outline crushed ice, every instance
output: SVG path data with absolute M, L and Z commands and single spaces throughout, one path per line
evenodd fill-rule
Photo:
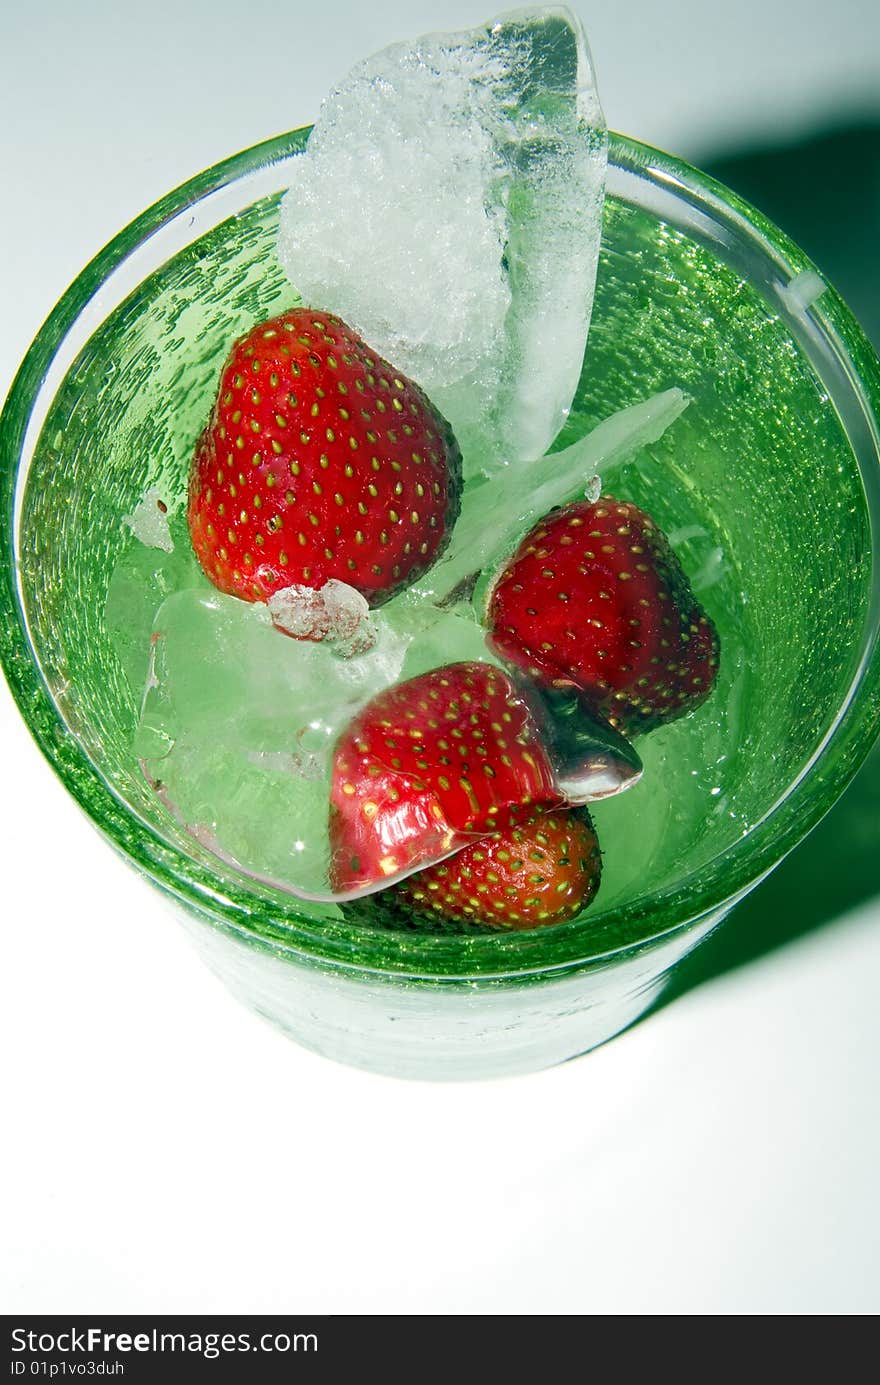
M 349 585 L 336 579 L 329 579 L 320 589 L 294 584 L 275 593 L 267 599 L 269 612 L 276 628 L 295 638 L 332 644 L 336 653 L 344 658 L 367 653 L 377 644 L 378 630 L 370 615 L 368 603 L 361 593 Z

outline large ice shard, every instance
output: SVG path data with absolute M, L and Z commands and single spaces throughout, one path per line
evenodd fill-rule
M 283 201 L 278 243 L 280 260 L 306 302 L 339 313 L 380 353 L 418 382 L 451 423 L 464 453 L 466 475 L 488 472 L 507 461 L 543 455 L 565 420 L 580 376 L 590 318 L 601 229 L 607 138 L 587 43 L 579 20 L 564 8 L 516 10 L 471 31 L 433 35 L 391 46 L 356 65 L 324 103 L 304 155 L 294 160 L 290 187 Z

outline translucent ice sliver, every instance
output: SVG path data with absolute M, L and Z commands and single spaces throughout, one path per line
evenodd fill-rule
M 304 301 L 339 314 L 374 348 L 418 383 L 453 426 L 470 476 L 512 460 L 543 455 L 565 420 L 579 380 L 592 307 L 601 225 L 608 143 L 589 51 L 579 20 L 564 8 L 517 10 L 467 32 L 428 35 L 413 42 L 395 44 L 357 64 L 325 101 L 304 154 L 293 161 L 290 188 L 282 202 L 278 256 Z
M 613 414 L 569 447 L 545 457 L 512 464 L 499 474 L 468 487 L 448 552 L 417 584 L 418 593 L 427 600 L 441 601 L 471 574 L 492 568 L 538 519 L 554 507 L 585 496 L 597 499 L 596 477 L 640 447 L 657 441 L 689 404 L 689 397 L 676 387 Z

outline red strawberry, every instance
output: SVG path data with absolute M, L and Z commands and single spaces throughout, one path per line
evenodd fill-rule
M 393 878 L 431 864 L 481 835 L 510 826 L 538 806 L 556 806 L 562 801 L 531 710 L 504 672 L 487 663 L 471 662 L 447 665 L 385 690 L 364 707 L 341 736 L 335 749 L 331 793 L 331 883 L 339 895 Z
M 464 848 L 451 858 L 407 878 L 391 891 L 396 901 L 418 915 L 492 925 L 517 931 L 568 921 L 586 908 L 599 888 L 602 854 L 587 811 L 564 809 L 534 814 L 518 824 Z
M 223 591 L 249 601 L 262 600 L 290 584 L 319 588 L 332 577 L 354 587 L 377 606 L 427 571 L 445 545 L 458 512 L 461 458 L 451 430 L 418 387 L 381 359 L 336 316 L 301 307 L 259 324 L 235 344 L 222 374 L 217 402 L 194 456 L 190 478 L 188 519 L 194 550 L 209 579 Z
M 641 509 L 606 496 L 595 503 L 579 502 L 549 513 L 527 536 L 493 588 L 489 605 L 492 647 L 507 660 L 553 682 L 573 682 L 587 694 L 595 711 L 628 733 L 649 730 L 698 706 L 710 694 L 718 672 L 719 647 L 716 629 L 695 598 L 687 578 L 666 537 Z

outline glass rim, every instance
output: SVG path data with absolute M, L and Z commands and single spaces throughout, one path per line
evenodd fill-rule
M 862 472 L 872 532 L 874 561 L 873 620 L 868 622 L 862 663 L 831 726 L 810 759 L 758 823 L 715 857 L 670 885 L 608 911 L 598 932 L 591 916 L 546 929 L 472 936 L 384 929 L 304 912 L 301 900 L 265 888 L 239 872 L 209 871 L 146 824 L 109 785 L 69 731 L 41 675 L 15 582 L 14 504 L 18 469 L 31 410 L 58 349 L 74 322 L 108 276 L 139 246 L 203 197 L 303 150 L 311 128 L 304 127 L 250 147 L 186 181 L 132 221 L 81 271 L 47 318 L 19 367 L 0 418 L 0 478 L 4 520 L 0 535 L 0 665 L 31 734 L 69 792 L 108 840 L 159 888 L 209 923 L 302 961 L 414 981 L 513 980 L 601 964 L 647 948 L 732 906 L 817 824 L 854 775 L 880 729 L 880 584 L 876 578 L 880 549 L 880 464 L 871 477 Z M 681 160 L 621 135 L 610 135 L 609 172 L 648 179 L 703 208 L 745 236 L 789 278 L 816 268 L 794 242 L 744 199 Z M 835 341 L 869 428 L 876 459 L 880 458 L 880 363 L 858 323 L 830 285 L 809 312 L 827 339 Z

